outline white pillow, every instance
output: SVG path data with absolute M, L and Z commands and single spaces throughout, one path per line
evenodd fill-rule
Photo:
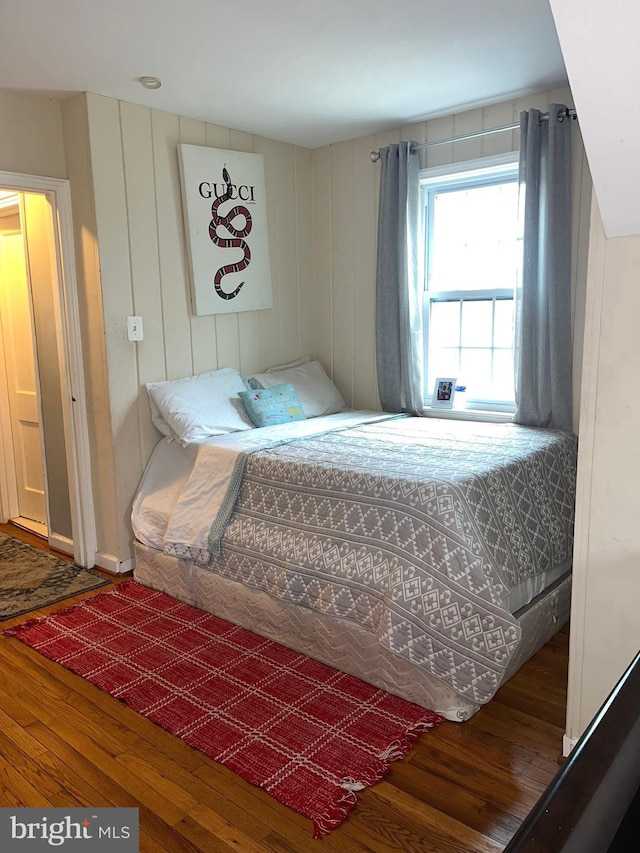
M 319 362 L 313 361 L 298 366 L 259 374 L 253 376 L 265 389 L 284 383 L 291 383 L 294 387 L 298 399 L 307 418 L 336 413 L 344 410 L 347 406 L 342 396 Z
M 153 421 L 163 434 L 170 434 L 183 444 L 202 441 L 210 436 L 254 428 L 253 424 L 246 414 L 238 393 L 246 389 L 239 372 L 228 367 L 220 370 L 181 379 L 147 384 Z
M 151 387 L 160 383 L 148 383 L 146 387 L 148 391 L 148 397 L 151 419 L 156 428 L 165 436 L 171 439 L 175 439 L 176 437 L 168 424 L 164 419 L 151 393 Z
M 164 418 L 151 392 L 155 388 L 161 386 L 168 386 L 171 380 L 167 381 L 162 381 L 146 384 L 151 417 L 153 423 L 162 434 L 171 439 L 177 439 L 176 435 Z M 213 376 L 219 371 L 211 371 L 174 381 L 179 382 Z
M 276 372 L 300 366 L 308 363 L 311 361 L 311 357 L 308 354 L 290 362 L 273 366 L 268 368 L 263 372 L 268 373 Z

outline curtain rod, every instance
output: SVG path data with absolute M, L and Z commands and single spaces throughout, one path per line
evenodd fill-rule
M 463 135 L 440 140 L 416 144 L 413 150 L 420 150 L 429 148 L 433 146 L 453 143 L 472 139 L 491 134 L 510 131 L 520 128 L 520 122 L 514 123 L 493 128 L 486 129 Z M 576 109 L 568 109 L 565 112 L 565 117 L 575 120 L 577 119 Z M 379 151 L 370 151 L 370 158 L 372 162 L 376 162 L 380 159 L 380 155 Z M 549 117 L 549 113 L 542 113 L 539 118 L 540 121 L 547 121 Z

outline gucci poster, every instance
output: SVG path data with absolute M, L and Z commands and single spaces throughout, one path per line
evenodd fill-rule
M 193 314 L 200 315 L 234 312 L 269 308 L 273 306 L 272 296 L 263 159 L 261 155 L 182 144 L 178 148 L 185 224 L 188 247 Z

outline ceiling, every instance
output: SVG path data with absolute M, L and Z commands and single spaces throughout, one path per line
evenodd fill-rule
M 63 98 L 84 90 L 308 147 L 315 147 L 567 84 L 567 78 L 548 0 L 334 0 L 102 0 L 0 0 L 0 88 Z M 143 88 L 138 79 L 145 74 L 159 77 L 163 87 L 152 92 Z

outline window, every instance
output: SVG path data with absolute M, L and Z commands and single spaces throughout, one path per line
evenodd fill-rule
M 518 153 L 497 159 L 480 161 L 424 171 L 421 178 L 424 221 L 424 268 L 425 400 L 430 400 L 436 376 L 457 376 L 459 385 L 466 385 L 466 408 L 514 412 L 513 336 L 514 288 L 519 274 L 522 242 L 518 231 Z

